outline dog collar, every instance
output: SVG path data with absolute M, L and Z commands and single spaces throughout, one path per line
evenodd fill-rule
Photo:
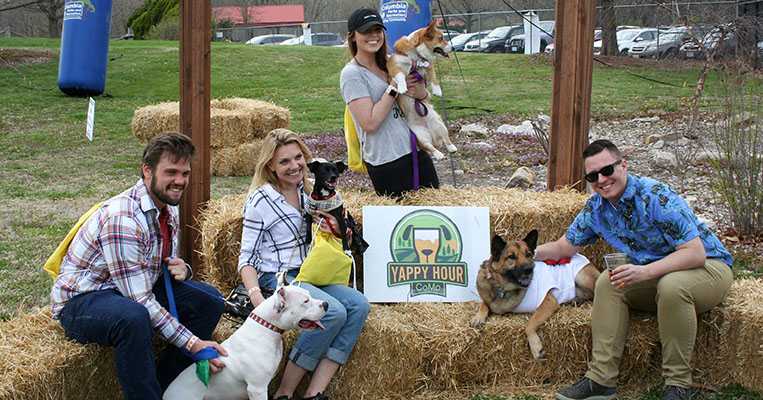
M 503 288 L 499 288 L 498 295 L 499 298 L 503 298 L 505 294 L 505 290 L 504 292 Z
M 265 327 L 277 333 L 282 334 L 286 331 L 285 330 L 277 327 L 274 325 L 266 321 L 252 312 L 249 316 L 251 318 L 256 322 Z

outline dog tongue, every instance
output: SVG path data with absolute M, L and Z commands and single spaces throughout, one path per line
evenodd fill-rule
M 309 330 L 314 330 L 320 328 L 320 329 L 325 331 L 325 327 L 318 321 L 314 321 L 302 320 L 298 324 L 301 328 Z

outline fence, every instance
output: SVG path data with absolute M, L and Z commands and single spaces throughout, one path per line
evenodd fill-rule
M 761 17 L 763 12 L 763 0 L 724 0 L 722 1 L 692 2 L 673 2 L 615 5 L 614 10 L 616 25 L 627 25 L 649 27 L 666 27 L 683 24 L 685 18 L 694 23 L 712 25 L 718 25 L 732 20 L 744 14 Z M 461 32 L 472 32 L 490 30 L 499 26 L 522 24 L 522 14 L 529 11 L 535 12 L 541 20 L 555 20 L 555 8 L 544 9 L 496 11 L 492 12 L 439 14 L 433 12 L 433 18 L 447 20 L 449 29 Z M 255 36 L 267 34 L 292 34 L 296 36 L 302 35 L 302 24 L 259 26 L 215 29 L 213 37 L 218 41 L 244 42 Z M 310 22 L 312 32 L 336 33 L 344 37 L 346 33 L 346 21 Z M 597 13 L 597 25 L 601 25 L 601 8 Z

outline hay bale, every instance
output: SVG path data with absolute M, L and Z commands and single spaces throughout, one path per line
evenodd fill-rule
M 239 98 L 227 98 L 219 101 L 215 106 L 227 110 L 240 110 L 246 112 L 251 118 L 251 126 L 253 131 L 254 137 L 263 138 L 271 131 L 278 128 L 287 128 L 290 122 L 290 113 L 288 109 L 271 103 L 255 99 Z
M 239 110 L 231 110 L 214 108 L 210 108 L 210 147 L 217 148 L 229 147 L 252 142 L 255 138 L 255 134 L 252 128 L 251 117 L 247 112 Z
M 214 100 L 210 102 L 210 147 L 215 148 L 233 147 L 246 143 L 253 143 L 255 139 L 264 137 L 267 133 L 276 128 L 287 128 L 290 120 L 290 113 L 288 109 L 263 101 L 240 98 Z M 146 106 L 135 110 L 131 126 L 133 135 L 141 141 L 148 141 L 158 134 L 165 131 L 179 131 L 180 127 L 179 118 L 179 102 L 167 102 L 154 105 Z
M 167 131 L 179 131 L 179 102 L 166 102 L 152 105 L 136 109 L 131 124 L 131 129 L 134 136 L 141 141 L 147 142 L 160 133 Z
M 29 314 L 22 314 L 11 320 L 0 323 L 0 361 L 4 367 L 0 371 L 0 399 L 60 399 L 64 400 L 91 399 L 122 399 L 121 390 L 114 370 L 113 349 L 92 344 L 82 345 L 65 338 L 65 333 L 59 322 L 51 319 L 49 307 Z
M 228 196 L 218 199 L 210 200 L 199 216 L 199 224 L 201 232 L 201 257 L 204 266 L 200 274 L 201 279 L 217 288 L 224 294 L 228 293 L 241 281 L 237 270 L 243 224 L 242 210 L 246 200 L 246 195 L 238 195 L 236 196 Z
M 528 314 L 492 315 L 480 329 L 468 328 L 468 321 L 477 310 L 478 302 L 465 303 L 407 303 L 391 305 L 373 305 L 365 326 L 347 365 L 336 374 L 326 393 L 331 399 L 431 399 L 456 400 L 482 395 L 550 398 L 553 391 L 572 383 L 584 373 L 590 353 L 590 302 L 580 307 L 565 305 L 539 330 L 546 349 L 545 360 L 533 361 L 523 332 Z M 111 349 L 94 345 L 80 345 L 67 339 L 59 323 L 51 319 L 47 308 L 0 323 L 0 360 L 4 366 L 0 371 L 0 399 L 41 399 L 121 398 Z M 693 363 L 695 382 L 711 388 L 737 383 L 756 391 L 763 391 L 763 340 L 759 334 L 763 327 L 763 279 L 735 281 L 729 296 L 722 305 L 702 315 Z M 647 388 L 661 382 L 657 323 L 653 314 L 633 313 L 618 383 L 618 395 L 622 398 L 636 398 Z M 213 340 L 224 341 L 236 328 L 236 323 L 223 319 L 213 335 Z M 300 333 L 296 329 L 284 334 L 284 354 L 288 354 Z M 271 393 L 281 380 L 285 359 L 271 385 Z M 297 390 L 298 395 L 305 391 L 307 383 L 305 378 Z M 160 340 L 154 343 L 156 350 L 163 344 Z
M 734 383 L 738 383 L 748 388 L 759 392 L 763 391 L 763 337 L 763 279 L 745 279 L 735 281 L 727 297 L 720 306 L 703 315 L 698 324 L 698 333 L 692 365 L 696 379 L 704 383 L 721 387 Z
M 211 174 L 215 176 L 253 176 L 257 158 L 261 145 L 261 140 L 256 139 L 252 142 L 230 147 L 212 148 L 210 156 L 211 160 Z

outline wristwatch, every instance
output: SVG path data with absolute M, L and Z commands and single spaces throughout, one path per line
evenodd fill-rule
M 385 93 L 395 98 L 397 97 L 398 93 L 397 89 L 391 85 L 389 85 L 386 90 Z

